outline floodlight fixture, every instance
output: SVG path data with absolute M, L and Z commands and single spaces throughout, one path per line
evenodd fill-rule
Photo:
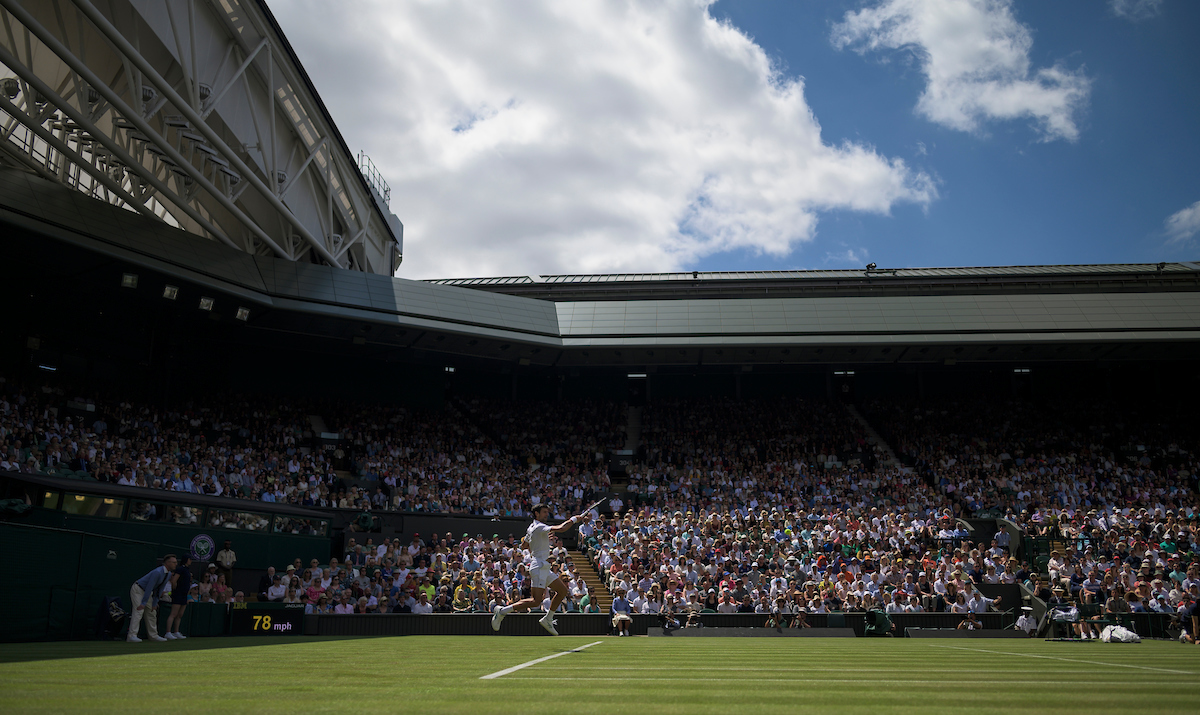
M 0 91 L 2 91 L 9 100 L 15 100 L 20 91 L 20 85 L 17 79 L 12 77 L 8 77 L 0 81 Z
M 627 377 L 631 379 L 638 379 L 647 378 L 647 373 L 627 373 Z
M 1013 372 L 1017 374 L 1027 374 L 1031 373 L 1031 368 L 1013 368 Z
M 199 309 L 205 311 L 212 312 L 214 305 L 214 300 L 209 297 L 201 297 L 199 301 Z
M 872 262 L 868 264 L 865 266 L 866 270 L 871 271 L 876 270 L 877 266 L 876 262 Z
M 124 288 L 136 289 L 138 285 L 138 274 L 132 273 L 124 273 L 122 277 L 121 284 Z
M 452 366 L 446 366 L 443 370 L 447 373 L 454 373 L 456 372 L 456 368 Z
M 245 307 L 238 307 L 235 317 L 236 319 L 244 322 L 247 321 L 250 315 L 250 309 Z
M 163 294 L 163 298 L 170 300 L 176 300 L 178 296 L 179 288 L 173 285 L 168 284 L 164 286 Z

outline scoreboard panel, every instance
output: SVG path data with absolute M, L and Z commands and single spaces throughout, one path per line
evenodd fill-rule
M 303 630 L 304 604 L 250 603 L 234 603 L 231 611 L 230 630 L 232 635 L 299 635 Z

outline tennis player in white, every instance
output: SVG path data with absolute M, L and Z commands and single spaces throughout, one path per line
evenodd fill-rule
M 553 617 L 561 603 L 568 593 L 568 588 L 554 571 L 549 563 L 551 534 L 560 534 L 570 530 L 586 518 L 586 514 L 574 516 L 558 525 L 551 528 L 545 521 L 550 517 L 550 508 L 543 503 L 532 509 L 534 520 L 527 530 L 527 537 L 531 560 L 531 596 L 506 606 L 496 606 L 493 613 L 492 629 L 499 632 L 503 619 L 510 613 L 527 611 L 542 604 L 546 588 L 549 587 L 553 594 L 549 611 L 538 621 L 551 635 L 558 635 Z

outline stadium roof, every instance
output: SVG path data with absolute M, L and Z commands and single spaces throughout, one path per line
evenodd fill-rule
M 486 278 L 432 279 L 426 282 L 557 301 L 703 297 L 707 298 L 764 296 L 783 297 L 914 295 L 1069 292 L 1145 290 L 1147 280 L 1184 286 L 1195 285 L 1200 262 L 1172 262 L 1155 264 L 1126 264 L 872 269 L 645 273 L 623 274 L 510 276 Z
M 469 286 L 501 285 L 607 283 L 718 280 L 838 279 L 850 276 L 873 277 L 924 277 L 928 278 L 969 277 L 977 279 L 999 277 L 1116 274 L 1142 272 L 1189 272 L 1200 271 L 1200 263 L 1184 262 L 1156 264 L 1098 264 L 977 267 L 891 268 L 830 270 L 826 269 L 777 271 L 683 272 L 615 274 L 576 274 L 449 279 L 431 279 L 427 281 L 435 284 Z
M 1076 266 L 672 274 L 491 279 L 500 282 L 480 285 L 415 281 L 247 254 L 191 235 L 21 171 L 0 171 L 1 240 L 13 261 L 61 261 L 69 249 L 74 279 L 94 281 L 98 289 L 117 289 L 125 270 L 146 274 L 137 291 L 161 292 L 165 281 L 182 287 L 181 300 L 216 297 L 215 311 L 232 315 L 239 306 L 249 307 L 247 328 L 332 339 L 393 355 L 425 354 L 542 366 L 609 365 L 965 361 L 1187 358 L 1200 357 L 1200 268 L 1191 263 Z M 551 294 L 510 293 L 550 288 Z M 50 280 L 35 274 L 22 279 Z

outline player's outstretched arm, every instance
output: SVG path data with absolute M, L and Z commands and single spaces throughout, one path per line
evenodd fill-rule
M 550 528 L 551 534 L 560 534 L 569 531 L 586 519 L 586 515 L 575 515 L 558 525 Z

